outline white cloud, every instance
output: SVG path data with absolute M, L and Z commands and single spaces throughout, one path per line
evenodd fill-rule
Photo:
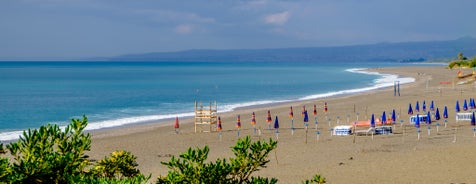
M 193 27 L 192 25 L 184 24 L 180 24 L 182 25 L 178 25 L 175 30 L 177 33 L 182 34 L 188 34 L 192 32 L 193 31 Z
M 265 17 L 265 21 L 267 24 L 280 25 L 284 25 L 289 19 L 291 15 L 288 11 L 285 11 L 283 12 L 269 15 Z

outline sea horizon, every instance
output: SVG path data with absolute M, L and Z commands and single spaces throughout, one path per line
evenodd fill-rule
M 213 101 L 218 102 L 218 113 L 230 112 L 238 109 L 289 102 L 311 100 L 366 92 L 393 86 L 395 81 L 399 81 L 401 85 L 412 82 L 416 79 L 407 77 L 368 71 L 369 68 L 404 66 L 411 66 L 415 64 L 385 63 L 354 63 L 344 66 L 330 63 L 268 63 L 206 62 L 192 63 L 188 62 L 152 63 L 148 62 L 140 63 L 117 62 L 109 63 L 89 62 L 60 63 L 42 62 L 0 63 L 0 79 L 5 84 L 2 91 L 0 114 L 2 118 L 0 129 L 0 141 L 17 140 L 24 130 L 51 123 L 66 126 L 71 118 L 80 118 L 85 114 L 89 120 L 88 131 L 151 122 L 161 122 L 177 117 L 182 118 L 194 116 L 194 101 L 206 103 Z M 217 78 L 221 79 L 210 83 L 202 82 L 208 78 Z M 208 74 L 201 72 L 212 69 L 218 73 Z M 40 106 L 47 111 L 34 110 L 35 105 Z M 317 77 L 330 76 L 324 80 L 320 79 L 308 80 Z M 262 92 L 251 91 L 247 88 L 255 88 Z M 27 103 L 22 105 L 13 105 L 20 102 Z M 82 101 L 91 105 L 81 105 Z M 70 106 L 67 103 L 80 104 Z M 99 99 L 112 97 L 103 101 Z M 255 81 L 248 84 L 249 79 Z M 7 115 L 12 111 L 15 115 Z M 62 121 L 58 116 L 65 117 Z M 343 81 L 341 76 L 348 79 Z M 65 105 L 63 109 L 59 104 Z M 56 99 L 60 102 L 53 103 Z M 239 74 L 244 73 L 244 77 Z

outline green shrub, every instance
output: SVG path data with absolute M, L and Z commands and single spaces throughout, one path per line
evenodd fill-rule
M 15 161 L 12 166 L 12 182 L 27 183 L 67 183 L 67 178 L 84 173 L 86 167 L 90 164 L 87 159 L 88 157 L 84 152 L 89 150 L 91 141 L 89 134 L 82 133 L 87 124 L 87 118 L 85 116 L 82 121 L 78 119 L 73 119 L 71 124 L 66 127 L 63 133 L 57 125 L 51 125 L 43 126 L 39 129 L 25 131 L 19 141 L 12 143 L 7 146 Z
M 272 179 L 257 177 L 251 177 L 251 174 L 261 168 L 265 168 L 267 163 L 269 162 L 268 156 L 271 151 L 277 147 L 277 142 L 270 139 L 268 143 L 263 141 L 259 141 L 251 143 L 250 136 L 237 141 L 236 145 L 231 148 L 236 158 L 231 158 L 229 163 L 224 159 L 217 159 L 215 162 L 205 163 L 209 152 L 208 146 L 206 146 L 202 149 L 193 149 L 189 148 L 186 152 L 181 154 L 178 158 L 172 157 L 169 162 L 162 162 L 162 164 L 167 165 L 170 170 L 166 176 L 159 177 L 157 181 L 158 184 L 165 183 L 189 183 L 193 184 L 210 183 L 276 183 L 278 179 L 272 178 Z
M 102 160 L 100 160 L 92 170 L 95 175 L 99 177 L 114 178 L 121 179 L 134 177 L 139 175 L 140 171 L 136 168 L 138 165 L 136 161 L 137 157 L 126 151 L 116 151 L 112 153 L 111 152 L 110 157 L 107 157 Z
M 310 180 L 306 180 L 301 183 L 305 184 L 322 184 L 326 183 L 326 179 L 320 175 L 316 175 Z
M 7 158 L 0 157 L 0 183 L 146 183 L 149 178 L 142 175 L 136 167 L 135 156 L 125 151 L 118 151 L 111 153 L 110 158 L 106 158 L 95 164 L 89 161 L 85 152 L 90 150 L 91 144 L 91 138 L 89 134 L 82 133 L 87 125 L 87 119 L 84 115 L 83 120 L 75 119 L 62 131 L 57 125 L 47 125 L 35 130 L 24 131 L 23 136 L 17 141 L 6 146 L 13 159 L 13 163 L 10 164 Z M 0 155 L 6 153 L 2 143 L 0 146 Z

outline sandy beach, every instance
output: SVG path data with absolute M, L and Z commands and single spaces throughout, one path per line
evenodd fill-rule
M 278 115 L 280 126 L 279 142 L 276 152 L 272 153 L 268 166 L 255 174 L 262 176 L 278 178 L 278 183 L 298 183 L 317 174 L 325 177 L 328 183 L 476 183 L 475 167 L 476 147 L 476 139 L 469 121 L 456 122 L 454 109 L 456 100 L 463 104 L 464 99 L 475 98 L 476 90 L 473 82 L 457 86 L 457 70 L 450 70 L 443 66 L 416 66 L 400 68 L 380 68 L 371 70 L 383 73 L 396 74 L 415 78 L 416 82 L 400 86 L 400 96 L 395 96 L 393 87 L 357 94 L 253 108 L 242 109 L 220 114 L 223 124 L 222 141 L 217 132 L 194 133 L 193 119 L 180 119 L 180 134 L 176 134 L 173 127 L 174 121 L 123 127 L 92 132 L 92 147 L 89 154 L 92 159 L 101 159 L 114 150 L 128 150 L 138 157 L 139 168 L 143 174 L 153 174 L 150 183 L 154 183 L 158 175 L 167 175 L 168 168 L 159 162 L 169 161 L 171 155 L 177 156 L 191 147 L 203 148 L 207 144 L 210 148 L 209 162 L 220 158 L 228 158 L 233 156 L 230 147 L 234 145 L 238 138 L 235 126 L 236 116 L 240 115 L 242 124 L 241 137 L 250 136 L 254 140 L 276 138 L 273 130 L 267 130 L 266 115 L 269 109 L 273 118 Z M 368 120 L 372 114 L 379 118 L 385 110 L 388 118 L 393 108 L 399 115 L 391 135 L 360 136 L 331 136 L 330 128 L 339 125 L 347 125 L 356 120 L 358 115 L 359 120 Z M 422 102 L 426 101 L 428 110 L 432 99 L 442 114 L 444 106 L 448 106 L 449 116 L 446 128 L 443 120 L 433 121 L 429 136 L 426 125 L 422 123 L 419 141 L 417 131 L 409 122 L 408 107 L 410 102 L 413 107 L 418 100 L 421 108 Z M 302 105 L 307 107 L 309 114 L 309 126 L 307 139 L 301 114 Z M 250 123 L 252 111 L 256 113 L 257 127 L 261 129 L 261 135 L 255 135 Z M 288 116 L 290 105 L 294 110 L 294 119 L 295 133 L 291 135 L 291 120 Z M 316 131 L 312 111 L 314 103 L 318 107 L 317 112 L 318 127 Z M 324 101 L 328 106 L 328 113 L 323 112 Z M 463 73 L 470 73 L 471 69 L 464 69 Z

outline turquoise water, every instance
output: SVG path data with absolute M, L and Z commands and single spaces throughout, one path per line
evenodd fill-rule
M 87 115 L 90 122 L 89 129 L 95 129 L 151 121 L 158 121 L 170 118 L 193 115 L 194 100 L 206 102 L 217 101 L 220 113 L 241 107 L 307 99 L 324 98 L 329 96 L 360 92 L 386 86 L 392 86 L 394 81 L 411 82 L 411 79 L 403 79 L 396 76 L 364 72 L 358 68 L 398 66 L 394 63 L 340 63 L 333 62 L 325 63 L 247 62 L 82 62 L 0 62 L 0 140 L 8 140 L 18 138 L 18 133 L 25 129 L 35 128 L 48 123 L 66 125 L 71 119 Z

